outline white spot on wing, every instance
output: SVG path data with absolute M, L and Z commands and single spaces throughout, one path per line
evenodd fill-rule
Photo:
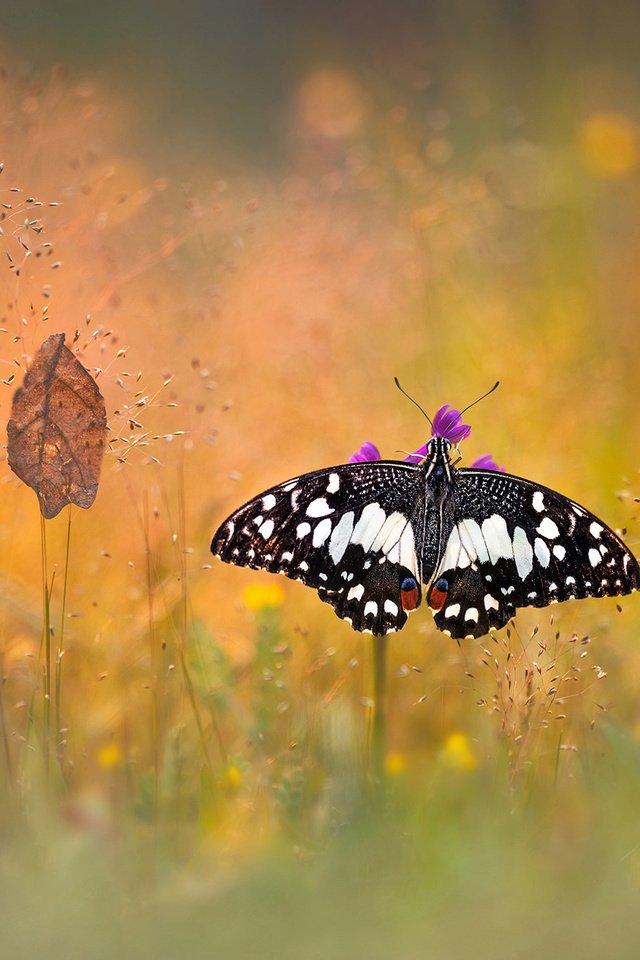
M 488 611 L 491 609 L 499 610 L 499 604 L 497 600 L 493 596 L 486 594 L 484 598 L 484 605 L 486 610 Z
M 550 553 L 547 543 L 540 538 L 536 538 L 534 544 L 534 551 L 537 558 L 541 565 L 545 568 L 549 566 L 550 558 Z
M 328 504 L 323 496 L 312 501 L 307 508 L 306 515 L 313 518 L 325 517 L 334 512 L 332 508 Z
M 386 519 L 386 515 L 384 511 L 378 503 L 370 503 L 365 506 L 359 519 L 355 526 L 351 540 L 352 543 L 361 545 L 366 552 L 368 552 L 372 543 Z
M 392 600 L 386 599 L 384 603 L 384 611 L 396 617 L 398 613 L 398 607 L 396 603 Z
M 475 520 L 471 519 L 461 521 L 458 525 L 458 530 L 461 543 L 468 553 L 472 560 L 476 559 L 481 563 L 489 563 L 489 553 L 486 546 L 480 526 Z
M 286 551 L 281 554 L 281 560 L 285 562 L 290 562 L 293 558 L 293 553 L 290 551 Z
M 599 524 L 594 521 L 590 525 L 589 529 L 591 534 L 598 539 L 603 531 L 603 527 Z
M 457 617 L 460 612 L 460 603 L 455 603 L 457 604 L 452 604 L 447 607 L 445 611 L 445 618 L 450 618 Z
M 393 511 L 386 519 L 373 541 L 370 550 L 375 551 L 382 550 L 385 554 L 392 549 L 398 542 L 400 538 L 402 530 L 407 521 L 405 516 L 397 511 Z
M 337 492 L 340 486 L 340 482 L 339 477 L 337 473 L 331 473 L 329 478 L 329 482 L 326 489 L 326 493 L 333 493 Z
M 272 494 L 268 494 L 262 498 L 262 505 L 264 510 L 267 511 L 271 510 L 276 504 L 276 497 Z
M 513 542 L 513 552 L 518 574 L 523 581 L 533 569 L 533 550 L 531 545 L 523 528 L 517 526 L 514 531 Z
M 296 532 L 297 538 L 301 539 L 308 534 L 311 530 L 311 526 L 308 522 L 303 522 L 297 525 Z
M 482 533 L 488 549 L 490 558 L 492 564 L 496 563 L 498 559 L 503 558 L 509 559 L 513 558 L 513 545 L 507 527 L 506 522 L 502 516 L 495 514 L 482 522 Z
M 548 539 L 556 539 L 559 535 L 559 530 L 555 522 L 548 517 L 544 517 L 537 529 L 537 532 Z
M 329 544 L 329 553 L 334 564 L 337 564 L 342 558 L 348 545 L 354 529 L 354 513 L 351 511 L 344 514 L 334 529 Z
M 471 607 L 466 610 L 464 618 L 465 622 L 471 622 L 478 623 L 479 617 L 479 613 L 477 608 Z
M 289 492 L 295 488 L 298 482 L 299 478 L 295 478 L 287 483 L 282 487 L 283 491 Z
M 319 548 L 328 539 L 331 533 L 333 526 L 332 522 L 329 518 L 325 518 L 318 523 L 314 530 L 312 543 L 314 547 Z
M 594 548 L 591 548 L 588 553 L 588 558 L 593 568 L 601 561 L 601 556 L 598 550 Z
M 440 566 L 440 570 L 451 570 L 463 567 L 469 566 L 470 562 L 468 551 L 462 547 L 460 533 L 457 525 L 455 526 L 450 533 L 442 560 Z
M 371 600 L 366 603 L 364 610 L 364 617 L 371 615 L 376 616 L 378 612 L 378 605 L 376 601 Z
M 418 565 L 415 547 L 415 539 L 413 529 L 409 522 L 405 522 L 400 539 L 395 541 L 389 549 L 388 542 L 385 546 L 387 558 L 390 562 L 401 564 L 417 575 L 418 571 Z
M 566 554 L 566 548 L 560 544 L 553 545 L 552 551 L 554 556 L 559 560 L 563 560 Z
M 365 589 L 363 584 L 358 584 L 352 587 L 351 587 L 347 595 L 347 600 L 355 599 L 356 600 L 360 600 L 364 593 Z
M 273 519 L 268 519 L 261 525 L 258 532 L 263 536 L 266 541 L 269 538 L 273 532 L 275 525 Z
M 533 496 L 532 501 L 533 508 L 538 512 L 542 512 L 545 509 L 543 493 L 540 491 L 536 491 Z

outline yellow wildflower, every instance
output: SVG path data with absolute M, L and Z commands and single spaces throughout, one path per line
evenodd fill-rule
M 112 742 L 102 747 L 97 754 L 97 758 L 99 765 L 107 769 L 110 769 L 120 765 L 123 760 L 123 755 L 120 747 L 116 742 Z
M 243 590 L 243 597 L 246 605 L 251 611 L 258 612 L 267 608 L 275 608 L 281 606 L 284 601 L 285 594 L 283 588 L 277 583 L 267 583 L 260 583 L 250 584 Z
M 234 764 L 227 767 L 225 774 L 225 781 L 228 786 L 235 790 L 240 786 L 242 778 L 240 770 Z
M 592 172 L 606 179 L 617 179 L 636 166 L 640 157 L 639 150 L 640 132 L 636 124 L 629 118 L 622 114 L 610 113 L 598 113 L 590 116 L 581 125 L 578 133 L 579 145 L 583 161 Z
M 468 737 L 463 732 L 456 732 L 451 734 L 446 738 L 442 753 L 443 758 L 448 765 L 457 769 L 466 770 L 474 770 L 478 765 L 478 759 L 472 748 Z
M 405 773 L 407 764 L 405 755 L 399 752 L 389 752 L 385 758 L 385 770 L 388 776 L 393 777 L 398 777 Z

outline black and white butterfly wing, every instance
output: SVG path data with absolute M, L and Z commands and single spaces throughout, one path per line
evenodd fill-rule
M 378 635 L 401 629 L 410 610 L 418 606 L 421 596 L 420 538 L 423 527 L 425 504 L 423 476 L 416 465 L 394 461 L 376 461 L 342 465 L 301 476 L 269 489 L 234 512 L 219 528 L 211 544 L 212 552 L 226 562 L 286 575 L 317 589 L 321 599 L 333 606 L 338 616 L 351 623 L 355 630 L 366 630 Z
M 453 495 L 452 521 L 428 598 L 438 628 L 456 637 L 481 636 L 508 623 L 518 607 L 543 606 L 572 598 L 613 596 L 627 594 L 640 587 L 640 569 L 635 558 L 614 531 L 579 504 L 549 489 L 520 478 L 493 471 L 462 469 L 455 473 Z

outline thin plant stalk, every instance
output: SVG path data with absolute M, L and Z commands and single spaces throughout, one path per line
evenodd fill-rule
M 181 587 L 181 618 L 178 649 L 180 664 L 184 679 L 185 689 L 196 723 L 205 761 L 211 771 L 213 768 L 206 733 L 201 719 L 194 689 L 187 662 L 187 647 L 189 612 L 186 524 L 185 506 L 186 502 L 184 468 L 184 464 L 181 460 L 178 469 L 178 518 L 179 532 L 178 541 Z M 227 755 L 215 709 L 209 703 L 209 713 L 212 727 L 217 739 L 220 752 L 226 767 Z
M 0 680 L 0 724 L 7 777 L 7 782 L 13 787 L 13 774 L 9 741 L 7 733 L 6 717 L 4 701 L 4 685 Z M 5 675 L 2 653 L 0 651 L 0 677 Z
M 158 813 L 160 764 L 159 749 L 159 731 L 158 672 L 159 668 L 155 626 L 155 596 L 149 524 L 149 508 L 148 495 L 145 494 L 145 503 L 143 517 L 143 529 L 145 545 L 148 615 L 148 634 L 151 670 L 150 682 L 151 704 L 151 731 L 154 771 L 154 816 Z
M 63 763 L 61 706 L 62 662 L 64 654 L 64 637 L 66 614 L 71 535 L 71 529 L 72 507 L 69 503 L 67 518 L 68 516 L 63 582 L 61 620 L 59 638 L 56 652 L 55 673 L 55 712 L 56 734 L 56 752 L 61 770 Z
M 387 749 L 387 727 L 386 700 L 387 662 L 388 640 L 387 636 L 377 637 L 373 638 L 373 712 L 371 738 L 371 765 L 374 787 L 376 791 L 383 791 L 385 780 L 385 760 Z
M 50 610 L 50 592 L 47 577 L 48 564 L 47 559 L 46 527 L 44 515 L 40 512 L 41 548 L 42 590 L 43 606 L 43 627 L 42 648 L 44 652 L 43 687 L 44 709 L 44 748 L 45 770 L 47 777 L 49 773 L 50 752 L 51 714 L 51 633 Z

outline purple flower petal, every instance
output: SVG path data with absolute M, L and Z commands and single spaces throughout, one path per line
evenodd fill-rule
M 427 448 L 427 444 L 425 443 L 412 454 L 404 458 L 404 461 L 416 464 L 420 463 L 426 455 Z
M 490 454 L 486 454 L 474 460 L 470 465 L 471 468 L 490 470 L 501 472 L 505 472 L 505 466 L 499 467 Z
M 436 436 L 445 438 L 455 444 L 459 443 L 470 435 L 471 427 L 461 422 L 461 414 L 456 410 L 445 404 L 439 408 L 433 420 L 432 436 Z
M 365 441 L 362 445 L 359 450 L 350 456 L 349 461 L 351 463 L 381 460 L 381 456 L 379 451 L 375 444 L 369 441 Z

